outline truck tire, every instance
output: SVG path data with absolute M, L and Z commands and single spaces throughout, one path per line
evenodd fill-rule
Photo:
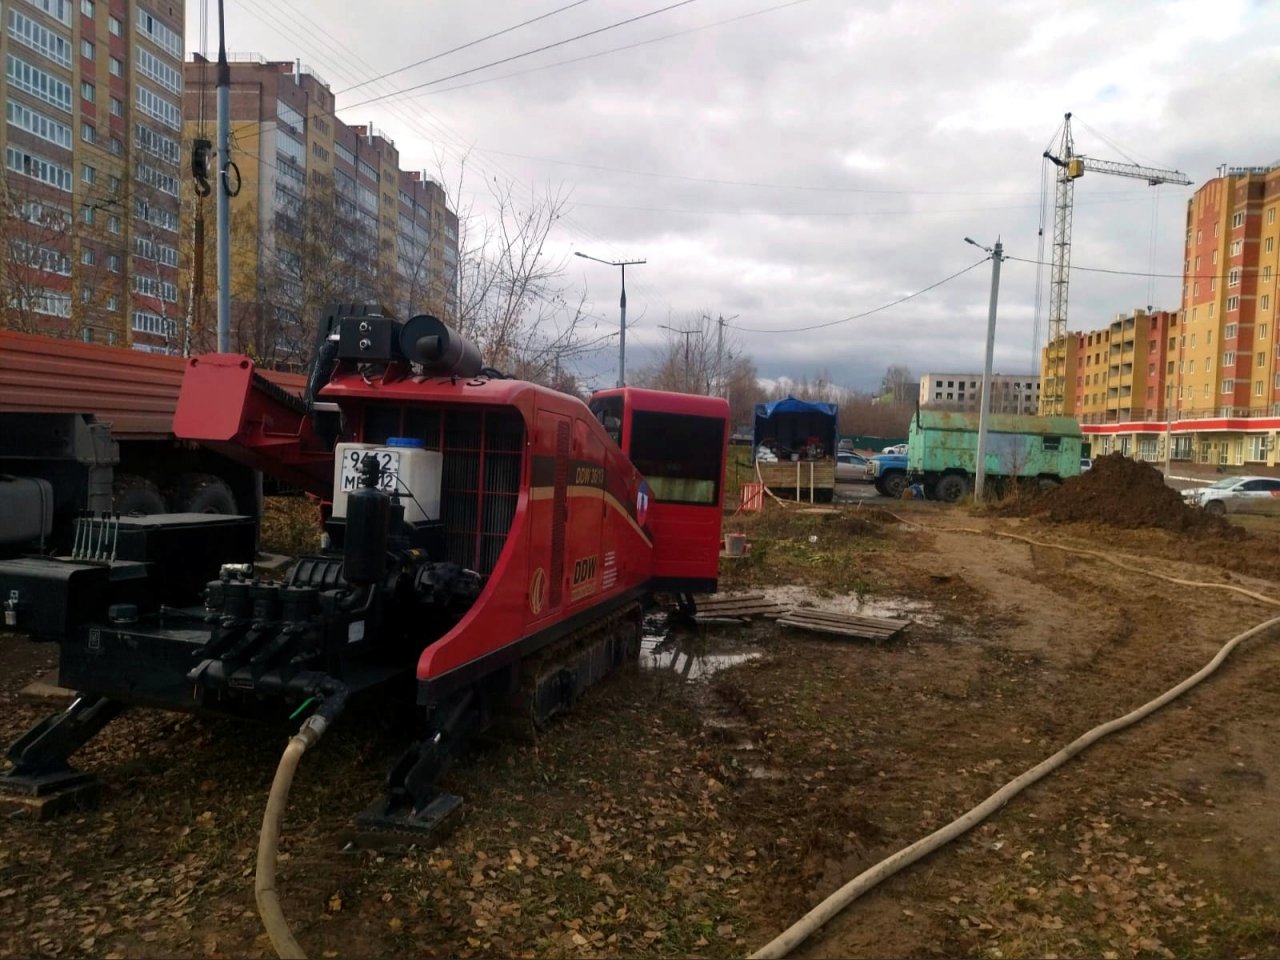
M 116 474 L 113 486 L 113 509 L 119 514 L 148 515 L 166 513 L 166 503 L 159 490 L 153 482 L 141 476 L 128 474 Z
M 881 477 L 882 493 L 894 499 L 900 498 L 907 485 L 906 474 L 901 471 L 892 471 Z
M 969 492 L 969 484 L 967 478 L 958 474 L 947 474 L 938 480 L 935 487 L 936 498 L 949 504 L 958 502 Z
M 233 515 L 238 512 L 234 494 L 226 482 L 216 476 L 208 474 L 186 474 L 179 479 L 170 498 L 176 512 Z

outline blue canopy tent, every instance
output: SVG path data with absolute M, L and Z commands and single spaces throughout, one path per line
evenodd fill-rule
M 836 404 L 802 400 L 789 396 L 784 399 L 756 405 L 754 409 L 753 454 L 764 443 L 772 447 L 782 460 L 794 452 L 803 456 L 813 437 L 822 449 L 821 456 L 832 457 L 836 453 L 838 441 L 838 409 Z

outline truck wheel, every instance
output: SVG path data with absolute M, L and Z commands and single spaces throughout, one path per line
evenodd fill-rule
M 180 478 L 172 498 L 176 512 L 233 515 L 237 513 L 236 501 L 230 488 L 225 481 L 213 475 L 205 474 L 187 474 Z
M 883 494 L 894 499 L 900 498 L 907 485 L 905 473 L 898 471 L 894 471 L 883 477 Z
M 884 486 L 881 478 L 878 478 L 873 481 L 873 485 L 876 492 L 882 496 L 889 496 Z
M 938 480 L 936 486 L 936 495 L 939 500 L 950 503 L 957 503 L 968 493 L 969 485 L 966 478 L 957 474 L 947 474 Z
M 119 514 L 150 515 L 166 512 L 166 503 L 155 484 L 151 481 L 141 476 L 126 474 L 118 474 L 115 478 L 113 486 L 113 509 Z

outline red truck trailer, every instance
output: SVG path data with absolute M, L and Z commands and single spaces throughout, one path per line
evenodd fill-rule
M 75 514 L 87 510 L 150 514 L 169 512 L 258 514 L 260 478 L 251 468 L 174 436 L 173 420 L 185 367 L 184 358 L 0 330 L 0 546 L 43 538 L 57 540 L 69 531 Z M 284 392 L 300 396 L 306 384 L 303 375 L 263 373 Z

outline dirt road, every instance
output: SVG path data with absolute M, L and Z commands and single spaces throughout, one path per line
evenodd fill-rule
M 758 654 L 689 682 L 690 669 L 640 669 L 609 681 L 535 744 L 485 743 L 451 773 L 449 787 L 467 798 L 465 819 L 431 849 L 344 851 L 350 817 L 376 794 L 385 768 L 405 742 L 394 714 L 353 714 L 305 761 L 291 801 L 279 884 L 297 936 L 312 956 L 740 956 L 765 942 L 852 875 L 951 819 L 1091 726 L 1136 707 L 1202 666 L 1228 638 L 1280 610 L 1226 591 L 1175 586 L 1144 571 L 1249 587 L 1280 599 L 1280 527 L 1259 523 L 1242 543 L 1152 530 L 1107 531 L 907 502 L 893 513 L 851 506 L 832 512 L 779 511 L 729 522 L 749 535 L 751 556 L 724 569 L 726 589 L 800 588 L 786 595 L 822 608 L 907 600 L 916 622 L 899 641 L 879 646 L 805 635 L 764 622 L 667 642 L 714 668 L 713 654 Z M 864 897 L 799 951 L 802 956 L 1280 956 L 1280 941 L 1280 630 L 1246 642 L 1216 676 L 1153 718 L 1090 750 L 960 840 Z M 139 712 L 118 720 L 81 758 L 106 784 L 100 808 L 50 824 L 0 823 L 0 956 L 269 956 L 252 904 L 255 835 L 277 755 L 289 732 Z M 51 706 L 16 693 L 49 663 L 46 649 L 0 639 L 0 739 L 8 741 Z M 1129 556 L 1119 565 L 992 535 L 1002 531 Z

